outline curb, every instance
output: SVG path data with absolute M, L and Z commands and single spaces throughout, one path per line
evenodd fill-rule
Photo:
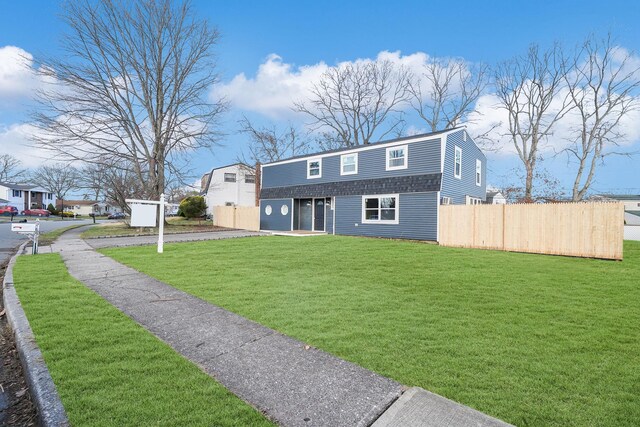
M 46 427 L 69 426 L 69 422 L 64 408 L 30 326 L 13 285 L 13 268 L 17 259 L 27 243 L 21 245 L 16 254 L 11 257 L 6 269 L 3 284 L 3 299 L 9 324 L 14 334 L 18 351 L 30 392 L 38 411 L 39 425 Z

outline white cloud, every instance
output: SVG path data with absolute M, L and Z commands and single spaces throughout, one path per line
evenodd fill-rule
M 33 67 L 33 56 L 28 52 L 20 48 L 13 46 L 0 47 L 0 106 L 7 105 L 19 99 L 32 96 L 34 90 L 41 86 L 42 82 Z
M 27 124 L 12 124 L 6 127 L 0 126 L 0 155 L 5 154 L 9 154 L 19 159 L 22 163 L 22 167 L 29 168 L 35 168 L 47 162 L 56 161 L 52 157 L 52 153 L 40 148 L 34 146 L 30 140 L 30 135 L 37 131 L 33 125 Z

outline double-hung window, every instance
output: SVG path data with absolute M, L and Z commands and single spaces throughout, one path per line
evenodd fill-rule
M 399 224 L 399 204 L 398 206 L 399 197 L 396 193 L 392 195 L 387 195 L 365 196 L 362 197 L 363 202 L 362 209 L 362 223 L 369 224 Z
M 476 184 L 477 186 L 481 186 L 482 172 L 482 163 L 480 159 L 476 159 Z
M 358 170 L 358 153 L 352 153 L 350 154 L 345 154 L 341 156 L 341 175 L 346 175 L 357 174 Z
M 456 146 L 455 145 L 454 164 L 454 177 L 459 179 L 461 178 L 462 156 L 462 151 L 460 147 Z
M 406 169 L 408 165 L 408 153 L 407 146 L 406 145 L 402 146 L 391 147 L 386 149 L 386 170 L 391 170 Z
M 247 174 L 246 176 L 245 174 L 245 183 L 255 183 L 255 175 L 251 175 Z
M 12 190 L 12 197 L 22 197 L 22 191 L 20 190 Z
M 234 173 L 224 173 L 224 182 L 236 182 L 236 174 Z
M 322 161 L 321 157 L 316 159 L 311 159 L 307 160 L 307 178 L 310 179 L 320 178 L 322 175 Z

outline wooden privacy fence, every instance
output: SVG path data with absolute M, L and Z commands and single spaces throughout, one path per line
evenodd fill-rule
M 622 260 L 623 256 L 624 208 L 623 203 L 560 203 L 553 204 L 477 205 L 448 205 L 440 206 L 439 215 L 439 244 L 446 246 L 491 249 L 510 251 Z
M 216 226 L 255 231 L 259 231 L 259 207 L 222 206 L 215 206 L 213 209 L 213 224 Z

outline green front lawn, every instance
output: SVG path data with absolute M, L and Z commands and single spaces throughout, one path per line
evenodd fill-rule
M 19 257 L 14 272 L 15 287 L 72 425 L 77 426 L 256 426 L 271 425 L 261 414 L 233 395 L 202 371 L 93 292 L 69 276 L 58 254 Z
M 637 425 L 640 419 L 640 243 L 625 242 L 625 260 L 621 262 L 449 248 L 411 242 L 331 236 L 304 238 L 266 237 L 165 245 L 165 253 L 159 256 L 153 247 L 106 249 L 102 252 L 176 287 L 410 386 L 420 386 L 517 425 L 556 426 L 610 426 Z
M 154 235 L 158 235 L 158 228 L 154 227 L 131 227 L 126 223 L 122 221 L 113 221 L 97 225 L 89 228 L 81 234 L 82 238 L 116 237 L 133 236 Z M 164 227 L 164 234 L 173 234 L 197 232 L 209 232 L 218 230 L 221 227 L 214 227 L 212 220 L 202 220 L 194 219 L 190 220 L 180 217 L 171 217 L 167 219 L 167 223 Z

